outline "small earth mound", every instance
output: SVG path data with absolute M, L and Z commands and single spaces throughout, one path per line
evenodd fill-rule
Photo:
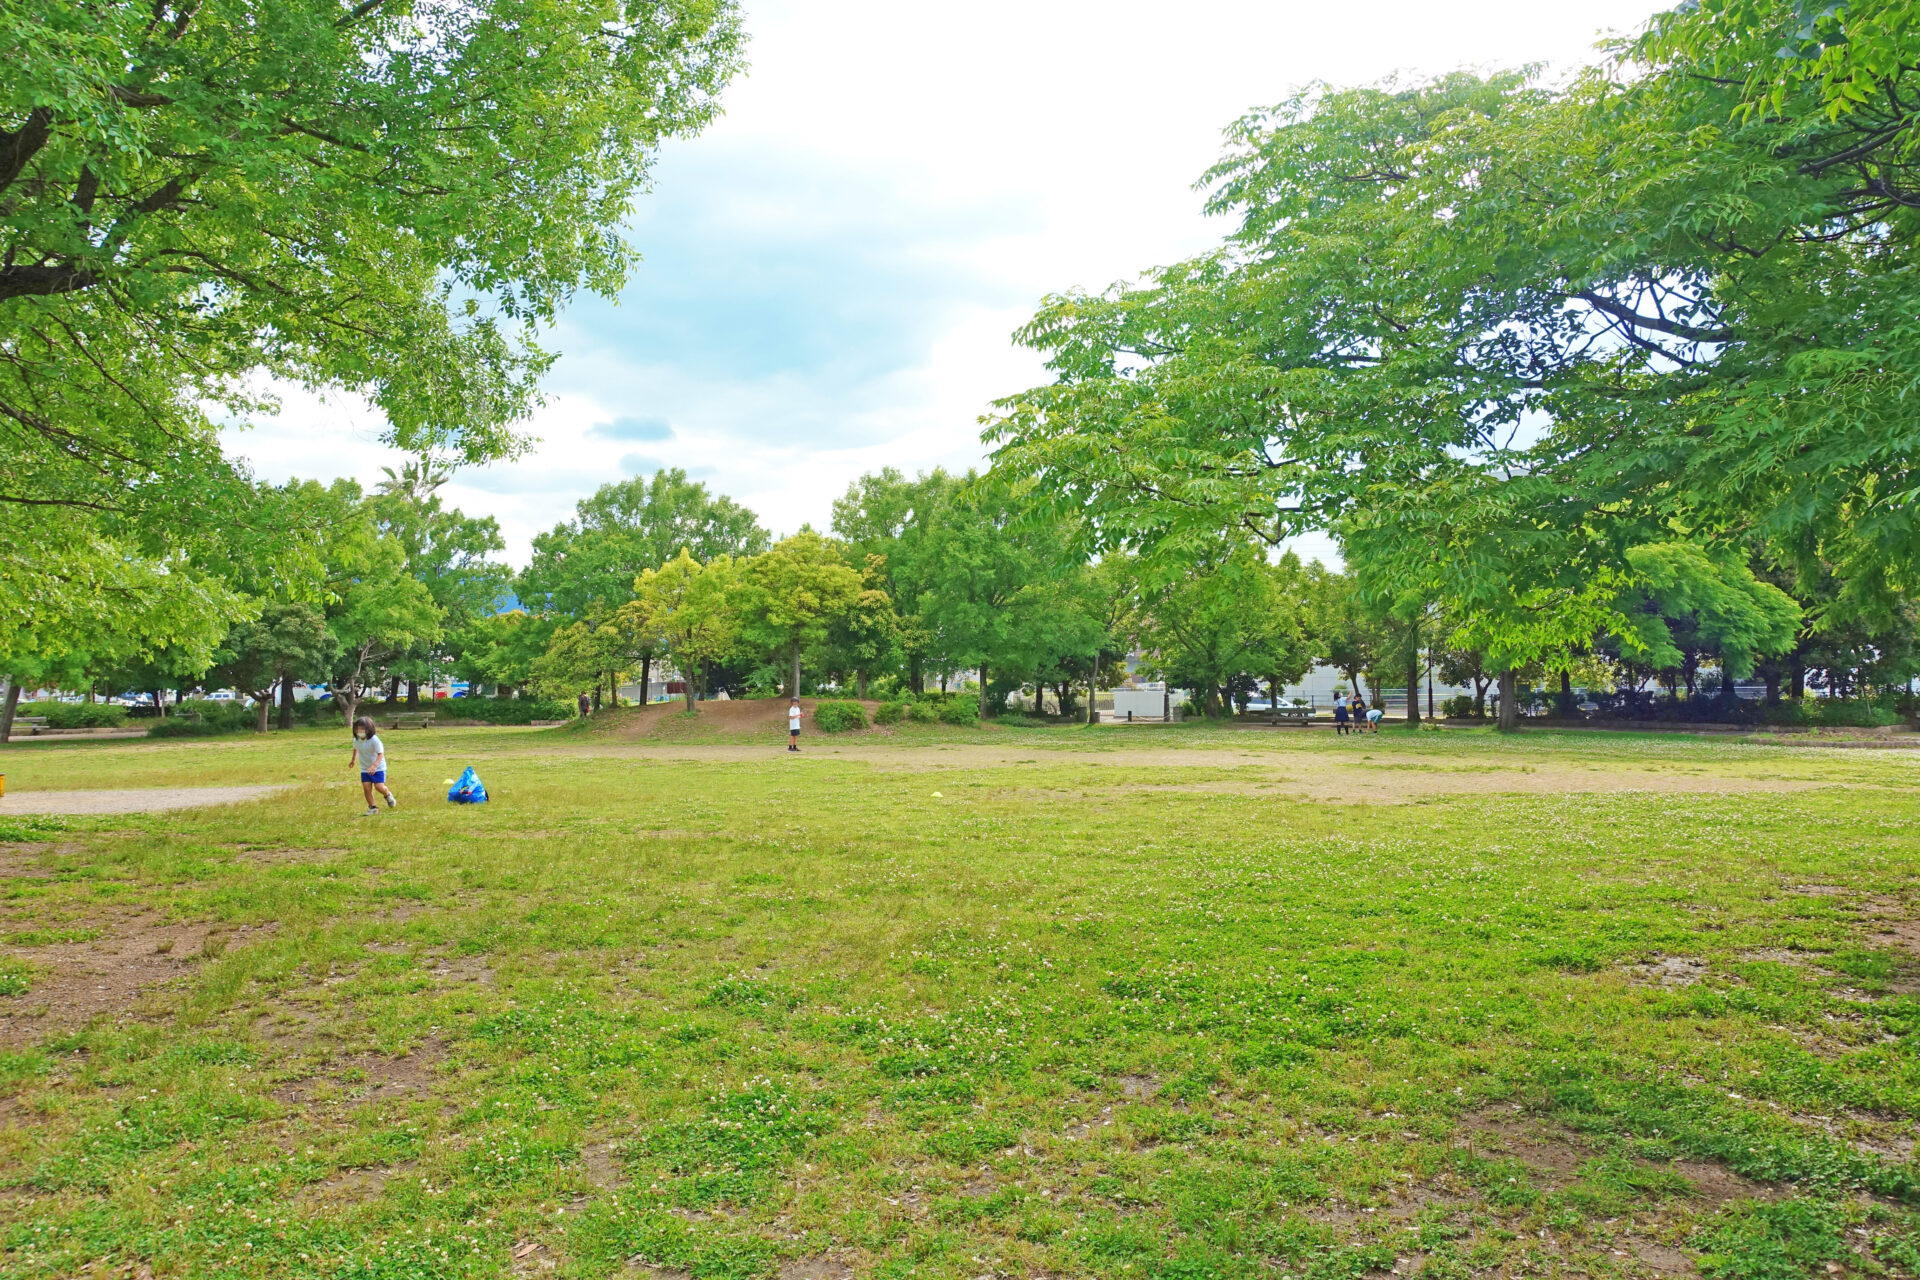
M 627 740 L 678 741 L 780 741 L 786 736 L 788 702 L 780 697 L 698 702 L 696 716 L 688 717 L 684 699 L 638 707 L 601 710 L 590 718 L 583 731 L 591 736 Z M 813 714 L 817 699 L 806 698 L 801 700 L 803 737 L 818 733 Z M 879 703 L 870 700 L 863 703 L 870 721 Z

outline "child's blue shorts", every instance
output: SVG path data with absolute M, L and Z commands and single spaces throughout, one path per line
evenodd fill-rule
M 382 784 L 386 783 L 386 770 L 380 770 L 372 772 L 363 771 L 360 776 L 363 783 Z

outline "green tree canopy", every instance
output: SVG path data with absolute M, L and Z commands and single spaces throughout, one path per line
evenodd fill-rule
M 258 618 L 242 622 L 231 628 L 217 656 L 214 678 L 255 698 L 258 732 L 266 732 L 275 689 L 283 683 L 306 676 L 323 676 L 338 653 L 338 644 L 321 611 L 306 602 L 269 603 Z
M 933 638 L 923 616 L 924 597 L 935 567 L 927 560 L 931 533 L 961 482 L 940 468 L 910 480 L 894 468 L 861 476 L 833 506 L 833 530 L 863 561 L 878 557 L 879 588 L 888 594 L 898 621 L 897 643 L 906 663 L 908 687 L 916 693 L 924 692 L 924 672 Z
M 662 469 L 651 476 L 606 485 L 577 505 L 575 519 L 534 538 L 532 561 L 519 578 L 518 591 L 523 602 L 574 617 L 585 617 L 595 606 L 611 611 L 632 598 L 637 576 L 674 560 L 683 549 L 697 561 L 753 555 L 765 550 L 770 538 L 753 513 L 727 497 L 710 494 L 703 483 L 689 480 L 680 469 Z
M 847 563 L 844 546 L 812 530 L 805 530 L 740 563 L 742 638 L 789 665 L 787 694 L 797 696 L 801 687 L 801 662 L 806 650 L 825 641 L 830 630 L 862 604 L 866 589 L 860 574 Z
M 0 297 L 0 553 L 10 588 L 31 605 L 13 629 L 42 637 L 74 625 L 91 596 L 132 643 L 212 643 L 244 607 L 196 575 L 195 561 L 245 522 L 251 486 L 219 449 L 217 423 L 267 408 L 261 375 L 363 394 L 382 412 L 385 440 L 415 451 L 435 446 L 470 461 L 509 455 L 547 359 L 528 336 L 579 287 L 616 292 L 635 258 L 620 229 L 660 142 L 701 128 L 738 61 L 738 16 L 728 0 L 579 4 L 555 0 L 259 4 L 251 0 L 0 5 Z
M 658 635 L 683 678 L 688 713 L 695 711 L 695 702 L 707 667 L 730 656 L 740 640 L 744 589 L 740 565 L 724 554 L 701 563 L 682 548 L 677 556 L 660 567 L 644 571 L 635 584 L 634 599 L 619 611 L 626 630 Z
M 1316 657 L 1314 631 L 1316 601 L 1308 571 L 1292 553 L 1270 562 L 1261 549 L 1243 542 L 1218 548 L 1214 557 L 1184 573 L 1142 583 L 1139 594 L 1138 625 L 1141 644 L 1150 657 L 1150 666 L 1171 684 L 1191 690 L 1202 715 L 1224 708 L 1232 686 L 1266 679 L 1276 686 L 1300 680 Z
M 1209 179 L 1212 209 L 1238 221 L 1222 249 L 1096 296 L 1051 298 L 1022 337 L 1047 353 L 1056 381 L 1005 401 L 990 428 L 998 466 L 1026 476 L 1100 546 L 1132 546 L 1179 564 L 1227 529 L 1278 543 L 1306 529 L 1330 528 L 1376 599 L 1440 606 L 1474 630 L 1458 638 L 1502 669 L 1558 660 L 1620 626 L 1651 583 L 1629 552 L 1684 539 L 1717 563 L 1730 553 L 1787 566 L 1797 590 L 1833 571 L 1853 588 L 1822 606 L 1885 615 L 1920 589 L 1920 429 L 1908 408 L 1920 369 L 1911 147 L 1920 79 L 1920 34 L 1895 0 L 1814 9 L 1784 0 L 1704 0 L 1658 20 L 1647 35 L 1563 90 L 1512 73 L 1343 90 L 1317 87 L 1239 122 Z

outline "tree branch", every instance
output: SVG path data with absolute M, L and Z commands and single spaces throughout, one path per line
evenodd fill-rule
M 1725 343 L 1737 340 L 1739 334 L 1733 330 L 1722 328 L 1710 329 L 1645 315 L 1631 307 L 1589 290 L 1582 290 L 1572 295 L 1598 310 L 1634 327 L 1650 329 L 1694 342 L 1713 343 Z
M 21 296 L 55 296 L 86 289 L 98 283 L 98 278 L 92 270 L 69 265 L 20 264 L 0 268 L 0 301 Z
M 31 160 L 44 146 L 50 136 L 52 116 L 51 109 L 38 106 L 29 112 L 26 120 L 18 130 L 0 134 L 0 191 L 10 186 Z

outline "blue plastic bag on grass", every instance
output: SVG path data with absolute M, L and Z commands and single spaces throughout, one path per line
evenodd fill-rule
M 470 804 L 487 802 L 488 798 L 486 789 L 473 768 L 467 767 L 454 784 L 447 795 L 450 802 Z

